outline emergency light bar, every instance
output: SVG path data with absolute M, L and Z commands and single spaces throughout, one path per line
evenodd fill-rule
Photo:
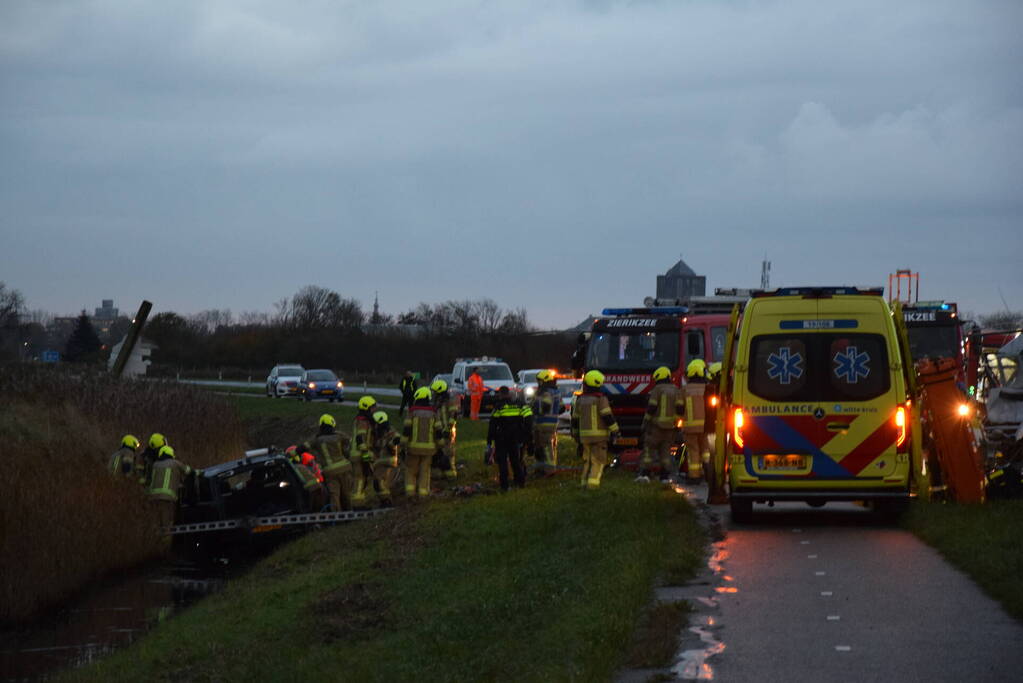
M 935 310 L 950 311 L 957 312 L 957 303 L 949 303 L 938 300 L 936 301 L 926 301 L 916 302 L 910 305 L 904 307 L 904 309 L 920 309 Z
M 686 315 L 689 311 L 688 307 L 684 306 L 659 307 L 656 306 L 652 307 L 626 308 L 604 308 L 601 315 L 611 316 L 634 315 Z
M 775 296 L 800 296 L 808 298 L 820 298 L 838 295 L 870 295 L 883 296 L 884 287 L 829 286 L 828 286 L 826 287 L 787 287 L 764 291 L 756 291 L 751 295 L 756 298 Z

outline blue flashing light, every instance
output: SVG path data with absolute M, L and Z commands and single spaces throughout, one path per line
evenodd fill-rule
M 941 304 L 941 310 L 949 310 L 950 306 L 946 303 L 942 303 L 944 304 Z
M 604 308 L 601 315 L 611 316 L 634 315 L 686 315 L 689 311 L 688 307 L 682 306 L 674 306 L 670 307 L 650 307 L 628 308 Z

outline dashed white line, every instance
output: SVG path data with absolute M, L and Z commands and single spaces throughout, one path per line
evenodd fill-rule
M 823 571 L 816 571 L 815 574 L 817 576 L 825 576 L 827 572 Z
M 829 597 L 833 595 L 833 591 L 822 591 L 821 590 L 820 595 L 824 597 Z
M 834 650 L 841 652 L 848 652 L 852 650 L 852 647 L 847 645 L 836 645 Z
M 829 615 L 825 618 L 829 621 L 839 621 L 840 619 L 840 615 Z

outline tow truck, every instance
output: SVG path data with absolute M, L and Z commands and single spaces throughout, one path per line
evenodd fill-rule
M 621 431 L 615 449 L 615 465 L 633 468 L 640 464 L 639 437 L 649 393 L 654 386 L 650 376 L 657 367 L 666 366 L 671 370 L 672 381 L 679 386 L 683 386 L 686 366 L 692 359 L 703 359 L 709 364 L 723 359 L 731 308 L 747 299 L 741 292 L 730 292 L 711 297 L 692 297 L 684 302 L 647 299 L 644 307 L 604 308 L 601 317 L 594 318 L 590 336 L 573 357 L 582 360 L 584 366 L 574 368 L 580 373 L 595 369 L 605 374 L 604 388 Z

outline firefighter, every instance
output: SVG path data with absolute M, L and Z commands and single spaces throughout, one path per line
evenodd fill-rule
M 417 388 L 417 382 L 411 370 L 407 370 L 401 380 L 399 387 L 402 396 L 399 411 L 399 416 L 403 416 L 407 406 L 412 406 L 413 396 Z
M 165 436 L 160 433 L 153 433 L 149 438 L 147 448 L 140 454 L 136 460 L 135 470 L 138 475 L 138 479 L 140 484 L 147 487 L 151 479 L 152 467 L 158 457 L 160 449 L 164 446 L 168 444 Z
M 522 445 L 525 441 L 527 433 L 521 406 L 512 401 L 508 387 L 503 386 L 498 390 L 497 407 L 492 413 L 489 421 L 487 437 L 487 452 L 494 454 L 498 468 L 500 487 L 503 493 L 509 489 L 509 465 L 510 465 L 516 486 L 522 488 L 525 484 L 525 471 L 522 459 Z
M 611 410 L 608 400 L 602 389 L 604 378 L 603 374 L 596 370 L 590 370 L 584 376 L 582 393 L 575 400 L 572 410 L 572 433 L 577 442 L 581 445 L 583 464 L 581 483 L 586 489 L 595 489 L 599 487 L 603 470 L 608 460 L 608 446 L 614 443 L 620 430 Z
M 164 445 L 159 450 L 155 461 L 152 466 L 152 472 L 151 481 L 148 492 L 149 499 L 155 508 L 156 517 L 161 529 L 165 530 L 174 524 L 179 494 L 179 489 L 183 478 L 192 472 L 191 468 L 177 459 L 173 448 L 168 445 Z
M 398 465 L 398 451 L 402 438 L 395 432 L 390 423 L 387 413 L 380 409 L 372 414 L 375 449 L 375 458 L 373 462 L 373 474 L 380 501 L 381 507 L 388 508 L 393 506 L 391 489 L 393 485 Z
M 641 429 L 641 433 L 644 446 L 643 451 L 642 468 L 636 481 L 648 481 L 656 460 L 660 466 L 660 481 L 667 484 L 676 473 L 672 456 L 672 447 L 678 442 L 680 418 L 685 414 L 685 403 L 678 387 L 673 383 L 670 369 L 662 365 L 651 374 L 654 386 L 650 393 Z
M 686 474 L 688 483 L 696 483 L 703 478 L 703 462 L 709 463 L 710 455 L 709 441 L 705 432 L 705 391 L 707 386 L 706 363 L 701 359 L 694 359 L 687 366 L 686 372 L 687 378 L 685 389 L 685 397 L 686 413 L 683 427 L 685 443 Z
M 336 431 L 336 420 L 331 414 L 323 414 L 319 420 L 319 429 L 317 435 L 303 446 L 315 455 L 322 471 L 333 511 L 350 510 L 352 506 L 351 498 L 353 469 L 349 456 L 350 452 L 350 439 L 348 435 Z
M 479 419 L 480 408 L 485 388 L 483 380 L 479 373 L 478 368 L 473 367 L 470 375 L 467 379 L 467 384 L 470 397 L 471 407 L 470 418 L 475 421 Z
M 303 463 L 303 459 L 297 445 L 292 445 L 285 450 L 285 454 L 302 482 L 309 511 L 319 511 L 324 507 L 325 495 L 322 485 L 312 470 Z
M 353 461 L 353 476 L 354 486 L 352 496 L 352 504 L 355 509 L 366 508 L 367 490 L 372 485 L 373 479 L 372 466 L 375 450 L 373 439 L 373 424 L 372 414 L 377 404 L 376 400 L 371 396 L 365 395 L 358 400 L 358 410 L 353 423 L 352 450 L 354 454 Z
M 452 481 L 457 478 L 456 457 L 457 420 L 459 409 L 458 400 L 450 394 L 447 383 L 443 380 L 438 379 L 432 383 L 430 388 L 433 398 L 433 405 L 437 415 L 438 424 L 442 432 L 442 436 L 438 439 L 437 448 L 433 459 L 432 466 L 437 467 L 447 480 Z
M 442 430 L 438 422 L 436 412 L 432 405 L 430 389 L 422 386 L 414 395 L 414 402 L 404 420 L 402 443 L 406 449 L 405 468 L 405 492 L 410 500 L 425 500 L 430 494 L 430 469 L 431 461 L 436 449 L 436 441 L 440 438 Z
M 562 398 L 558 389 L 554 373 L 545 369 L 537 373 L 538 387 L 532 403 L 532 409 L 534 421 L 533 436 L 534 467 L 537 474 L 552 475 L 557 465 L 557 429 L 558 417 L 562 410 Z
M 138 476 L 135 470 L 136 464 L 137 453 L 140 443 L 137 438 L 130 434 L 124 436 L 121 441 L 121 446 L 111 455 L 108 467 L 113 475 L 122 475 L 127 477 Z

